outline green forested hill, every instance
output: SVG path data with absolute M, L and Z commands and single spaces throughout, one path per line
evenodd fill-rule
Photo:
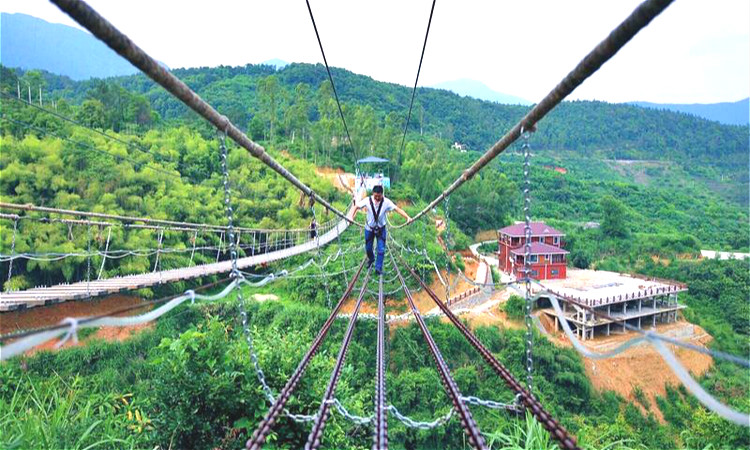
M 716 336 L 715 348 L 746 355 L 749 329 L 738 316 L 747 315 L 749 284 L 746 262 L 688 261 L 702 248 L 745 250 L 749 248 L 747 201 L 748 127 L 724 126 L 678 114 L 596 102 L 570 102 L 553 111 L 532 137 L 532 215 L 566 231 L 571 265 L 625 271 L 679 279 L 690 286 L 688 317 Z M 20 365 L 0 365 L 0 447 L 83 447 L 99 440 L 115 447 L 240 447 L 267 406 L 251 370 L 234 301 L 210 307 L 188 307 L 126 344 L 98 343 L 68 352 L 42 353 Z M 0 195 L 4 201 L 219 224 L 224 223 L 217 132 L 143 76 L 76 82 L 55 75 L 2 69 L 2 151 L 0 155 Z M 351 169 L 353 161 L 323 67 L 296 64 L 279 71 L 266 66 L 204 68 L 174 71 L 309 185 L 343 209 L 348 199 L 315 173 L 315 165 Z M 586 376 L 580 356 L 538 337 L 535 381 L 541 401 L 589 448 L 743 448 L 750 442 L 748 432 L 704 411 L 683 389 L 670 389 L 659 402 L 666 424 L 613 393 L 596 393 Z M 389 195 L 415 212 L 454 180 L 479 154 L 450 149 L 454 140 L 483 151 L 523 115 L 527 108 L 487 103 L 432 89 L 421 89 L 404 151 L 392 169 L 396 180 Z M 326 286 L 334 293 L 343 290 L 345 276 L 334 276 L 324 285 L 319 277 L 283 280 L 269 288 L 283 300 L 250 306 L 254 334 L 268 378 L 275 388 L 282 386 L 325 316 Z M 340 70 L 333 70 L 357 152 L 398 158 L 410 90 Z M 464 248 L 475 231 L 495 229 L 521 218 L 521 158 L 513 148 L 450 197 L 449 215 L 456 248 Z M 240 149 L 233 148 L 230 155 L 236 222 L 243 226 L 305 227 L 311 211 L 300 205 L 298 192 Z M 396 405 L 420 420 L 431 420 L 449 408 L 414 326 L 396 329 L 391 337 L 389 381 Z M 463 392 L 506 401 L 499 381 L 481 366 L 454 329 L 438 321 L 429 324 Z M 360 326 L 339 391 L 347 406 L 360 415 L 371 411 L 373 326 Z M 539 425 L 523 425 L 503 413 L 478 409 L 476 415 L 493 446 L 553 449 Z M 86 252 L 87 236 L 81 229 L 71 236 L 61 224 L 24 221 L 14 251 Z M 50 263 L 18 263 L 4 289 L 83 279 L 86 269 L 85 257 Z M 308 414 L 314 411 L 344 327 L 341 322 L 301 385 L 291 409 Z M 432 433 L 391 426 L 393 441 L 408 449 L 462 448 L 461 433 L 456 420 Z M 748 388 L 744 371 L 720 362 L 701 381 L 723 400 L 746 410 Z M 481 327 L 477 334 L 517 377 L 524 376 L 522 333 Z M 333 416 L 325 448 L 369 448 L 369 433 Z M 416 225 L 393 234 L 415 247 L 424 242 L 441 267 L 448 263 L 432 227 Z M 44 106 L 83 124 L 78 126 L 14 99 L 17 77 L 45 89 Z M 301 447 L 308 428 L 286 420 L 278 424 L 273 448 Z M 111 248 L 147 248 L 156 245 L 153 229 L 115 233 Z M 148 271 L 155 262 L 148 257 L 107 264 L 107 276 Z M 161 267 L 183 267 L 187 257 L 169 254 Z M 178 249 L 188 244 L 184 236 L 169 236 L 164 244 Z M 3 228 L 0 245 L 7 255 L 13 236 Z M 356 251 L 340 262 L 350 268 L 361 255 Z M 359 245 L 360 236 L 350 232 L 343 244 Z M 293 267 L 303 262 L 301 257 L 269 270 Z M 196 255 L 196 262 L 214 260 L 214 255 Z M 104 131 L 129 145 L 106 138 L 94 130 Z M 601 222 L 600 229 L 580 226 L 589 221 Z M 138 424 L 125 413 L 141 412 Z M 65 411 L 79 412 L 72 424 Z M 38 436 L 53 436 L 45 446 Z M 215 237 L 199 243 L 217 245 Z M 50 366 L 61 375 L 50 378 Z
M 685 114 L 647 109 L 634 106 L 587 101 L 563 102 L 544 119 L 533 141 L 539 149 L 574 150 L 583 155 L 595 155 L 609 158 L 675 160 L 681 163 L 733 167 L 736 161 L 748 155 L 748 127 L 722 125 Z M 294 63 L 278 70 L 270 66 L 257 66 L 178 69 L 173 72 L 241 127 L 246 126 L 263 108 L 258 98 L 264 93 L 279 92 L 274 101 L 276 120 L 283 122 L 286 109 L 303 101 L 312 102 L 321 89 L 328 90 L 324 66 Z M 475 151 L 485 151 L 529 109 L 523 106 L 498 104 L 464 97 L 443 90 L 419 88 L 410 130 L 439 136 L 448 141 L 459 141 Z M 379 121 L 389 117 L 403 127 L 411 92 L 406 86 L 376 81 L 369 77 L 334 68 L 333 75 L 341 100 L 351 105 L 372 107 Z M 143 75 L 115 78 L 115 83 L 148 97 L 152 107 L 165 119 L 192 117 L 184 106 Z M 78 83 L 49 83 L 52 89 L 63 88 L 58 94 L 79 104 L 97 80 Z M 258 81 L 270 76 L 275 78 L 275 86 L 259 87 Z M 352 138 L 365 146 L 367 139 L 355 131 Z M 318 118 L 314 111 L 309 111 L 309 120 Z M 263 117 L 269 124 L 271 117 Z

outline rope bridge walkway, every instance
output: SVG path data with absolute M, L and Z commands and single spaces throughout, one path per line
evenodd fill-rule
M 0 312 L 47 305 L 66 301 L 107 295 L 166 283 L 231 272 L 232 268 L 232 260 L 224 261 L 194 266 L 105 279 L 83 281 L 70 284 L 63 284 L 47 287 L 42 287 L 20 291 L 0 293 Z M 305 230 L 303 235 L 309 238 L 306 242 L 277 250 L 237 259 L 238 268 L 243 269 L 287 258 L 311 251 L 334 240 L 348 228 L 349 224 L 345 219 L 329 225 L 322 225 L 318 231 L 320 235 L 316 238 L 310 237 L 309 230 Z M 275 230 L 280 233 L 285 230 Z

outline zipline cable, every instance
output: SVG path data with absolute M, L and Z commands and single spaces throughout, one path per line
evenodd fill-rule
M 332 76 L 323 47 L 322 43 L 314 18 L 309 1 L 310 0 L 306 0 L 307 7 L 320 49 L 328 76 L 332 88 L 339 113 L 341 119 L 347 136 L 348 141 L 352 150 L 356 162 L 359 158 L 358 153 L 351 138 L 349 131 L 343 112 Z
M 498 141 L 467 169 L 444 191 L 408 222 L 395 228 L 399 228 L 412 223 L 434 208 L 445 198 L 469 180 L 520 137 L 521 129 L 534 131 L 536 124 L 566 97 L 613 56 L 633 37 L 675 0 L 646 0 L 640 5 L 617 27 L 584 58 L 569 74 Z
M 399 168 L 402 163 L 402 154 L 405 144 L 405 140 L 410 120 L 420 73 L 425 52 L 427 42 L 432 19 L 436 0 L 433 0 L 422 50 L 417 73 L 413 89 L 408 113 L 398 157 Z

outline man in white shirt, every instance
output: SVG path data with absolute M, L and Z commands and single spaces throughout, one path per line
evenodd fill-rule
M 367 217 L 365 229 L 365 247 L 368 260 L 368 267 L 375 263 L 375 271 L 378 275 L 382 274 L 383 261 L 385 252 L 385 243 L 387 234 L 386 229 L 386 219 L 388 211 L 395 211 L 409 221 L 411 221 L 410 216 L 404 211 L 383 195 L 383 187 L 379 185 L 373 187 L 372 196 L 365 198 L 357 203 L 353 215 L 362 210 L 366 211 Z M 377 260 L 373 252 L 373 241 L 377 238 Z

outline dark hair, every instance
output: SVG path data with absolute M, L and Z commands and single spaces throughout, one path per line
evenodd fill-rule
M 372 192 L 374 193 L 378 193 L 382 194 L 383 192 L 383 186 L 381 185 L 377 185 L 373 187 Z

